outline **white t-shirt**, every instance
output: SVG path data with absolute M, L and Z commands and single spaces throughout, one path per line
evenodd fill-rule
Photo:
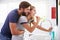
M 26 17 L 27 16 L 21 16 L 18 21 L 17 26 L 18 29 L 20 30 L 24 30 L 25 29 L 22 24 L 24 24 L 28 23 L 28 21 Z

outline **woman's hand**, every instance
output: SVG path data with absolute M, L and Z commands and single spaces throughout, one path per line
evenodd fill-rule
M 39 23 L 40 19 L 40 17 L 36 16 L 37 25 Z
M 50 32 L 52 29 L 52 27 L 51 27 L 46 31 Z

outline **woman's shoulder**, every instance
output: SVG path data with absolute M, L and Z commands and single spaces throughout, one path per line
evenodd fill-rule
M 19 18 L 26 18 L 26 16 L 22 16 Z
M 20 24 L 22 22 L 27 22 L 27 20 L 26 16 L 21 16 L 19 19 Z

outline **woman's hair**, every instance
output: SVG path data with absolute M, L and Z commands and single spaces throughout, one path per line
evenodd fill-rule
M 34 9 L 32 8 L 36 8 L 34 6 L 30 6 L 30 11 Z
M 35 7 L 34 6 L 30 6 L 30 11 L 34 9 Z M 29 12 L 27 16 L 30 14 Z
M 32 16 L 30 20 L 31 20 L 30 23 L 30 27 L 31 25 L 31 24 L 34 20 L 34 18 Z M 34 6 L 30 6 L 30 11 L 34 9 L 35 7 Z

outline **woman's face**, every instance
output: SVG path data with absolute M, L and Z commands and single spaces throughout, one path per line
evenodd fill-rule
M 30 12 L 31 16 L 33 17 L 36 13 L 36 11 L 34 7 Z

